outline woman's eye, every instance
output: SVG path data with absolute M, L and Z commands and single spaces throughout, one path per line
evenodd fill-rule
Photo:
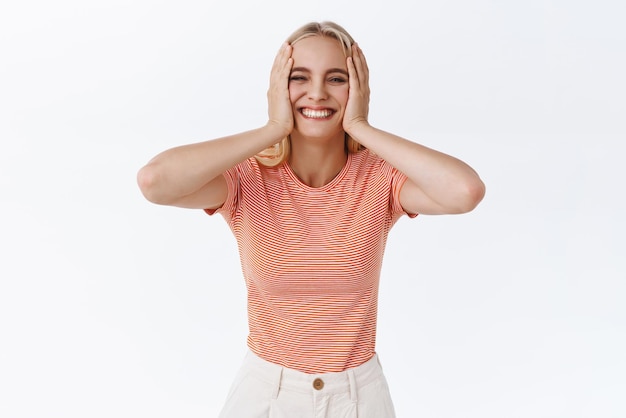
M 297 75 L 293 75 L 295 76 L 291 76 L 289 80 L 292 81 L 301 81 L 305 80 L 305 77 L 303 76 Z
M 337 84 L 344 83 L 346 82 L 346 79 L 342 77 L 332 77 L 331 79 L 330 77 L 330 82 Z

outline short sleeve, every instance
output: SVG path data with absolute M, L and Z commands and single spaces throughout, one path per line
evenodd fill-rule
M 392 167 L 391 172 L 391 203 L 390 201 L 392 218 L 396 219 L 405 214 L 411 218 L 415 218 L 419 215 L 416 213 L 409 213 L 405 211 L 400 202 L 400 193 L 404 184 L 408 179 L 406 175 L 398 170 Z
M 227 184 L 227 198 L 221 207 L 214 209 L 203 209 L 207 214 L 212 216 L 217 213 L 221 213 L 230 224 L 230 221 L 234 215 L 237 205 L 238 197 L 240 194 L 240 165 L 235 166 L 223 173 L 225 179 Z

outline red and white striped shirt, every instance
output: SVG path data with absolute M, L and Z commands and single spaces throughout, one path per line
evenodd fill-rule
M 257 355 L 271 362 L 307 373 L 337 372 L 360 365 L 370 359 L 375 352 L 378 286 L 384 250 L 389 230 L 404 212 L 399 202 L 399 192 L 407 177 L 367 149 L 350 154 L 343 169 L 331 182 L 321 188 L 312 188 L 301 182 L 286 163 L 267 168 L 251 158 L 227 171 L 228 197 L 223 206 L 216 211 L 206 210 L 208 214 L 222 213 L 236 238 L 248 294 L 249 348 Z

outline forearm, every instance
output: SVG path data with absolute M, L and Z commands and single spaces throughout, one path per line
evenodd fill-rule
M 165 151 L 156 156 L 140 169 L 138 176 L 138 183 L 143 193 L 150 201 L 164 203 L 193 193 L 232 167 L 250 157 L 275 144 L 285 137 L 284 131 L 275 126 L 268 124 L 261 128 L 237 134 L 208 141 L 176 147 Z
M 481 200 L 484 193 L 484 185 L 477 174 L 469 165 L 454 157 L 373 127 L 369 124 L 363 123 L 349 132 L 354 139 L 378 155 L 407 176 L 409 180 L 433 201 L 450 213 L 456 213 L 466 211 L 458 208 L 472 208 Z

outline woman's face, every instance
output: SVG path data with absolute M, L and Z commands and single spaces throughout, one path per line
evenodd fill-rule
M 311 137 L 331 137 L 337 135 L 343 137 L 342 121 L 348 98 L 349 86 L 346 59 L 341 44 L 335 39 L 322 36 L 312 36 L 296 42 L 293 46 L 292 57 L 294 61 L 289 83 L 289 92 L 294 114 L 295 128 L 301 135 Z

